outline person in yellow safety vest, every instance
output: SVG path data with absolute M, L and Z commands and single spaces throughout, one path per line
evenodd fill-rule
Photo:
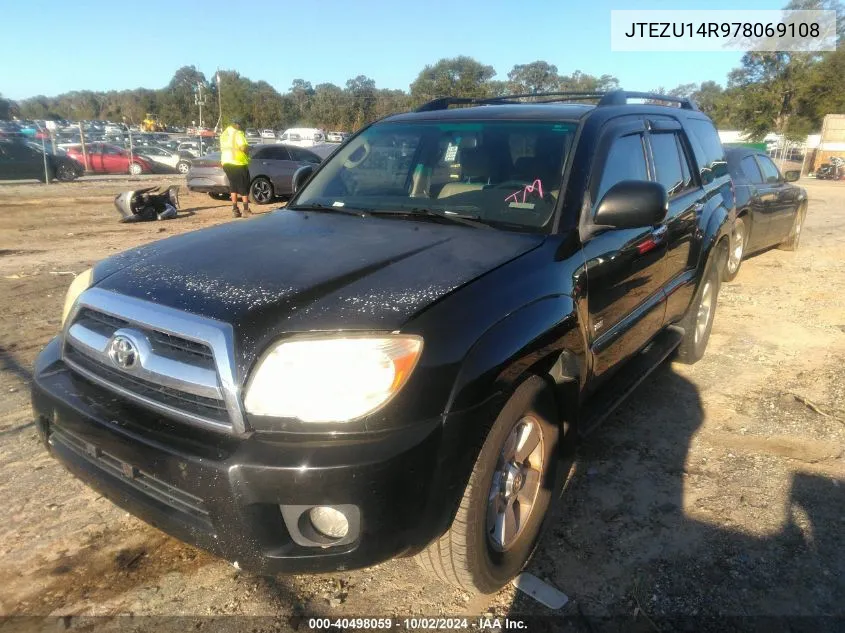
M 248 198 L 250 179 L 248 167 L 250 160 L 248 143 L 242 130 L 240 120 L 234 118 L 230 124 L 220 135 L 221 163 L 229 182 L 233 216 L 237 218 L 242 217 L 241 211 L 238 206 L 238 196 L 240 196 L 243 203 L 244 214 L 251 215 Z

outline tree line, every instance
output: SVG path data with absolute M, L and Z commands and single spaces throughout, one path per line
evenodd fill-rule
M 362 74 L 347 81 L 343 87 L 328 82 L 315 85 L 303 79 L 296 79 L 284 94 L 264 81 L 254 81 L 234 71 L 221 71 L 209 79 L 192 65 L 179 68 L 165 88 L 101 92 L 75 91 L 52 97 L 39 96 L 15 102 L 0 97 L 0 119 L 16 116 L 33 119 L 106 120 L 138 123 L 150 112 L 168 124 L 186 126 L 199 122 L 196 98 L 199 85 L 204 96 L 203 123 L 212 128 L 219 120 L 218 100 L 224 114 L 224 124 L 236 116 L 251 127 L 280 129 L 299 125 L 351 131 L 387 114 L 405 111 L 434 98 L 448 96 L 485 98 L 514 94 L 556 91 L 602 92 L 620 87 L 618 79 L 610 74 L 598 76 L 583 73 L 561 74 L 555 65 L 542 60 L 513 66 L 505 80 L 497 80 L 495 69 L 470 57 L 460 56 L 425 66 L 406 91 L 377 88 L 374 80 Z M 652 92 L 693 98 L 721 129 L 740 129 L 756 140 L 773 131 L 797 139 L 819 130 L 825 114 L 845 112 L 845 48 L 825 53 L 748 53 L 729 75 L 725 88 L 714 81 L 681 85 L 674 88 L 652 87 Z M 839 8 L 836 0 L 795 0 L 786 8 Z

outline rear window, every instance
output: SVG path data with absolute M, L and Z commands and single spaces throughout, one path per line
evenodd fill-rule
M 716 130 L 711 122 L 701 119 L 688 119 L 685 124 L 690 137 L 703 182 L 707 184 L 720 177 L 724 176 L 728 173 L 724 150 Z

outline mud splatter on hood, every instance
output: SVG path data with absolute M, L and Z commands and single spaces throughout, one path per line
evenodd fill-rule
M 97 265 L 99 287 L 234 324 L 240 352 L 249 357 L 269 339 L 286 332 L 318 330 L 397 330 L 412 316 L 449 292 L 542 243 L 544 237 L 391 218 L 354 217 L 282 210 L 253 220 L 235 222 L 171 238 L 117 255 Z

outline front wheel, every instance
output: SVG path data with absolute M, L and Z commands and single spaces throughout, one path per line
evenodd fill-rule
M 187 174 L 190 168 L 190 164 L 188 162 L 184 161 L 180 161 L 177 165 L 177 170 L 179 174 L 183 174 L 183 175 Z
M 65 182 L 69 182 L 74 180 L 78 177 L 78 173 L 71 165 L 62 164 L 57 167 L 56 173 L 56 179 Z
M 140 175 L 144 172 L 143 167 L 139 164 L 134 162 L 130 164 L 129 171 L 130 174 L 135 176 Z
M 748 227 L 745 216 L 736 218 L 730 238 L 730 243 L 727 260 L 724 269 L 722 277 L 723 281 L 729 282 L 737 277 L 744 255 L 748 237 Z
M 416 557 L 420 565 L 444 581 L 469 592 L 488 594 L 498 590 L 522 570 L 533 551 L 542 529 L 547 512 L 559 485 L 556 476 L 559 465 L 558 443 L 559 431 L 550 389 L 542 379 L 535 376 L 522 383 L 503 408 L 485 439 L 456 514 L 448 531 Z
M 787 239 L 777 247 L 782 250 L 793 251 L 797 250 L 800 239 L 803 226 L 806 215 L 806 205 L 802 205 L 797 212 L 793 224 L 793 226 Z

